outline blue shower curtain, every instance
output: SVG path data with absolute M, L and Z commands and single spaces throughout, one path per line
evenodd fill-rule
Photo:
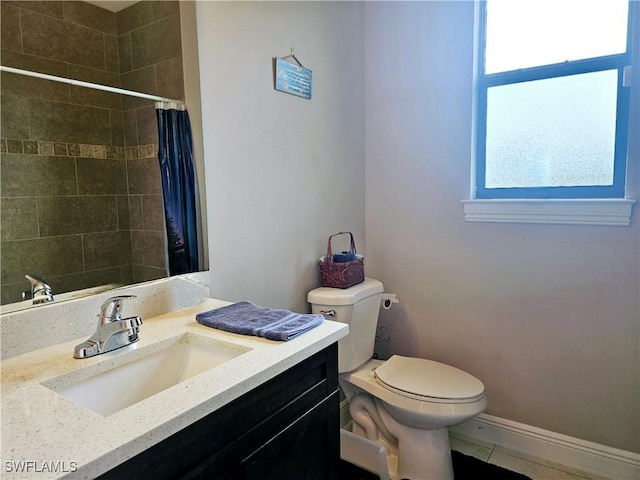
M 196 189 L 195 172 L 193 163 L 192 136 L 188 112 L 174 104 L 165 104 L 158 102 L 156 108 L 159 137 L 159 158 L 162 182 L 164 207 L 167 231 L 169 271 L 170 275 L 174 275 L 198 271 L 198 251 L 196 205 Z

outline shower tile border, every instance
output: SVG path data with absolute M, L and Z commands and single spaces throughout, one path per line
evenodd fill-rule
M 29 140 L 9 139 L 2 138 L 0 141 L 0 153 L 21 153 L 32 155 L 63 157 L 99 158 L 104 159 L 138 159 L 156 157 L 158 150 L 158 144 L 151 144 L 125 147 L 106 145 L 83 144 Z

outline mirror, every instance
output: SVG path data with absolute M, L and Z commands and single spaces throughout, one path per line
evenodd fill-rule
M 51 286 L 56 300 L 167 276 L 166 241 L 160 172 L 157 158 L 158 138 L 154 101 L 3 72 L 1 82 L 0 173 L 0 304 L 16 304 L 31 287 L 25 275 L 39 276 Z M 142 1 L 137 3 L 112 1 L 94 2 L 3 1 L 1 21 L 2 40 L 1 63 L 6 66 L 177 99 L 185 99 L 179 1 Z

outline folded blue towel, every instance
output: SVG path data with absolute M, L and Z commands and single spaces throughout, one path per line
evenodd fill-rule
M 324 319 L 323 315 L 317 314 L 300 314 L 285 310 L 262 307 L 245 301 L 197 314 L 196 321 L 206 326 L 238 334 L 259 336 L 273 340 L 287 341 L 321 324 Z

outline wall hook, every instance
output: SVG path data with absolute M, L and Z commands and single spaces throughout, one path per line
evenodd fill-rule
M 291 58 L 302 68 L 304 68 L 304 67 L 295 55 L 295 49 L 296 48 L 292 47 L 290 49 L 291 54 L 284 57 L 283 56 L 284 59 Z

